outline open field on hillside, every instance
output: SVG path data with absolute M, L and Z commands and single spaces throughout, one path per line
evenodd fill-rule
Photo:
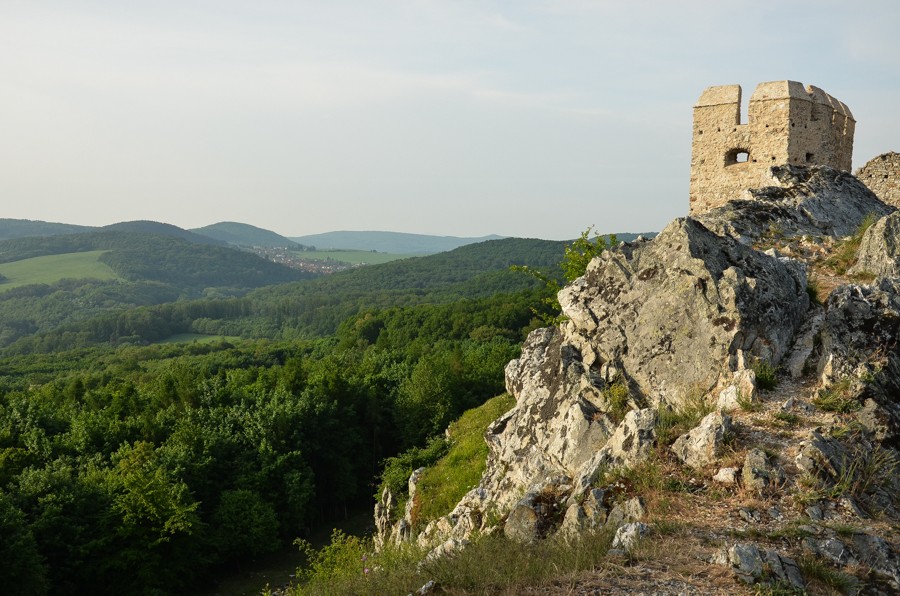
M 353 264 L 380 264 L 413 256 L 408 254 L 387 253 L 357 250 L 342 250 L 318 251 L 303 251 L 295 253 L 305 259 L 322 260 L 330 259 Z
M 91 251 L 43 256 L 8 263 L 0 264 L 0 274 L 7 279 L 0 284 L 0 292 L 30 284 L 50 284 L 63 279 L 97 279 L 104 280 L 119 279 L 110 267 L 97 259 L 106 251 L 102 250 Z

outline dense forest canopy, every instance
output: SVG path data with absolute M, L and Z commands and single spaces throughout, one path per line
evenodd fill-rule
M 147 278 L 153 264 L 129 265 L 128 250 L 107 245 L 121 271 L 137 271 L 131 283 L 64 281 L 51 286 L 25 286 L 0 295 L 7 345 L 0 360 L 0 581 L 22 593 L 169 593 L 191 589 L 226 568 L 277 549 L 356 506 L 369 506 L 385 459 L 428 442 L 464 411 L 503 391 L 503 368 L 541 316 L 547 289 L 530 277 L 508 269 L 516 264 L 552 270 L 563 254 L 563 244 L 509 239 L 465 247 L 450 253 L 368 267 L 315 280 L 267 286 L 241 295 L 185 299 L 185 287 L 196 273 L 178 260 L 180 239 L 147 238 L 145 247 L 182 270 L 164 282 Z M 184 331 L 221 335 L 220 339 L 202 343 L 150 343 Z M 117 232 L 102 232 L 84 246 L 118 242 Z M 48 241 L 67 250 L 85 240 L 72 237 Z M 81 318 L 67 316 L 67 304 L 83 304 Z M 41 248 L 24 243 L 21 253 Z M 230 250 L 207 246 L 202 251 Z

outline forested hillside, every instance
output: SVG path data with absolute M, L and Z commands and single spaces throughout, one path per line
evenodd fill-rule
M 16 219 L 0 218 L 0 240 L 28 237 L 31 236 L 50 236 L 83 232 L 92 230 L 93 228 L 87 226 L 39 221 Z
M 72 277 L 46 284 L 36 284 L 5 290 L 0 282 L 0 347 L 32 334 L 52 332 L 62 326 L 98 316 L 108 316 L 132 308 L 206 296 L 218 298 L 240 296 L 255 288 L 310 278 L 314 275 L 267 261 L 255 255 L 226 247 L 192 243 L 180 238 L 130 231 L 99 231 L 45 238 L 32 237 L 0 242 L 0 263 L 9 263 L 39 256 L 60 255 L 105 250 L 97 259 L 110 267 L 121 280 L 105 281 L 80 277 L 79 271 L 65 270 L 59 274 Z
M 0 313 L 7 312 L 5 331 L 0 330 L 0 340 L 6 337 L 7 353 L 46 352 L 105 343 L 142 343 L 158 341 L 178 332 L 276 339 L 306 339 L 331 335 L 346 318 L 376 309 L 423 304 L 438 304 L 489 297 L 499 293 L 529 292 L 533 300 L 538 284 L 532 277 L 509 270 L 510 266 L 527 264 L 531 267 L 553 269 L 562 256 L 564 243 L 538 240 L 505 239 L 468 246 L 446 253 L 370 266 L 298 283 L 267 286 L 241 297 L 223 296 L 165 304 L 146 302 L 143 308 L 107 311 L 97 307 L 93 314 L 74 321 L 63 306 L 66 296 L 51 292 L 40 296 L 42 302 L 7 300 L 0 293 Z M 27 316 L 36 307 L 55 314 L 49 324 L 34 323 Z M 188 264 L 183 270 L 172 274 L 190 282 Z M 100 298 L 82 300 L 86 312 Z M 14 297 L 24 299 L 27 288 L 22 288 Z M 153 288 L 156 296 L 163 297 L 163 288 Z M 121 298 L 135 300 L 140 297 L 127 294 Z M 90 291 L 100 291 L 103 285 Z
M 323 279 L 263 288 L 241 298 L 182 301 L 107 313 L 18 341 L 0 362 L 0 584 L 18 586 L 19 593 L 106 594 L 189 591 L 225 569 L 281 547 L 356 506 L 369 507 L 383 460 L 438 435 L 462 412 L 503 391 L 503 366 L 517 355 L 524 335 L 537 324 L 546 292 L 532 277 L 508 270 L 512 263 L 546 268 L 561 260 L 562 244 L 503 239 L 437 256 L 368 267 Z M 184 329 L 230 326 L 253 339 L 236 342 L 136 345 Z M 85 292 L 98 304 L 107 286 L 86 284 L 66 289 L 63 284 L 51 292 Z M 143 299 L 139 294 L 111 298 L 118 303 Z M 12 290 L 11 294 L 42 293 L 35 287 Z M 167 287 L 144 282 L 146 290 Z

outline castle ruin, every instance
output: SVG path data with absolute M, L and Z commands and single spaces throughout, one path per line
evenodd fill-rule
M 767 185 L 768 169 L 774 165 L 824 165 L 850 172 L 855 121 L 847 106 L 816 87 L 793 81 L 773 81 L 759 84 L 750 98 L 747 122 L 741 122 L 741 87 L 737 85 L 714 86 L 705 89 L 694 108 L 690 192 L 690 215 L 698 214 L 737 198 L 743 189 Z
M 888 152 L 874 158 L 858 169 L 855 175 L 862 182 L 884 202 L 900 209 L 900 153 L 894 152 Z

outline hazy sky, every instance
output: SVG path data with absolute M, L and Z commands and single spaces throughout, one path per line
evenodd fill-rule
M 324 0 L 320 1 L 230 0 L 0 0 L 0 217 L 96 225 L 144 218 L 193 228 L 220 221 L 241 221 L 292 236 L 347 228 L 470 236 L 490 234 L 567 239 L 594 223 L 600 232 L 657 230 L 687 211 L 692 105 L 707 85 L 740 83 L 746 100 L 758 82 L 788 78 L 819 86 L 848 105 L 857 119 L 854 170 L 876 155 L 900 147 L 900 1 L 606 1 Z

